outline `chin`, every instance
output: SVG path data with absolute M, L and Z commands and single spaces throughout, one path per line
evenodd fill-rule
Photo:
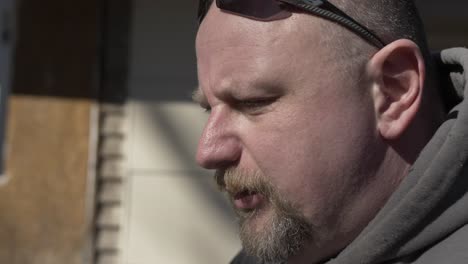
M 243 212 L 239 218 L 240 222 L 240 235 L 244 248 L 248 254 L 254 256 L 259 259 L 260 263 L 266 263 L 270 264 L 275 263 L 286 263 L 292 258 L 301 254 L 306 245 L 310 244 L 313 238 L 312 233 L 312 226 L 299 214 L 294 211 L 286 211 L 270 203 L 262 208 L 248 212 Z

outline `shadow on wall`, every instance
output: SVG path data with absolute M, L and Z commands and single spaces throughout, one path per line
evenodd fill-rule
M 195 186 L 200 189 L 199 194 L 207 196 L 207 200 L 212 201 L 214 206 L 225 214 L 226 220 L 231 221 L 233 216 L 232 211 L 223 196 L 213 192 L 211 176 L 212 172 L 200 169 L 194 162 L 196 145 L 207 116 L 191 99 L 191 95 L 197 84 L 194 41 L 197 28 L 196 11 L 197 1 L 191 1 L 189 5 L 182 7 L 175 3 L 165 2 L 157 3 L 147 0 L 136 0 L 134 4 L 134 11 L 129 64 L 128 98 L 133 114 L 130 118 L 134 121 L 131 132 L 138 136 L 139 123 L 144 124 L 145 134 L 153 135 L 164 141 L 165 148 L 171 150 L 170 154 L 176 157 L 173 166 L 168 166 L 162 170 L 186 171 L 205 176 L 191 178 Z M 144 168 L 144 164 L 136 167 Z M 173 14 L 177 14 L 177 20 Z
M 240 247 L 236 234 L 237 226 L 233 212 L 224 196 L 218 192 L 212 179 L 212 172 L 200 169 L 195 163 L 195 153 L 197 142 L 207 117 L 203 110 L 191 101 L 191 94 L 197 84 L 194 41 L 197 28 L 196 11 L 197 1 L 192 1 L 183 6 L 176 2 L 162 1 L 134 0 L 129 50 L 127 116 L 129 124 L 128 137 L 129 182 L 127 207 L 125 211 L 128 222 L 128 239 L 125 243 L 125 261 L 140 263 L 164 262 L 179 263 L 227 263 Z M 155 192 L 150 191 L 149 185 L 154 186 Z M 182 247 L 183 253 L 176 250 Z

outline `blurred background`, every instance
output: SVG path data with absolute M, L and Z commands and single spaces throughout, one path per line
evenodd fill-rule
M 212 264 L 227 263 L 240 248 L 234 217 L 224 197 L 218 193 L 212 181 L 212 172 L 198 168 L 194 162 L 196 144 L 207 116 L 198 106 L 191 102 L 191 93 L 197 85 L 194 42 L 197 26 L 196 17 L 197 1 L 113 0 L 88 0 L 72 1 L 50 0 L 0 0 L 0 146 L 3 150 L 0 165 L 0 263 L 19 264 L 139 264 L 169 263 L 180 264 Z M 431 48 L 436 49 L 468 45 L 468 1 L 451 1 L 420 0 L 418 4 L 428 32 Z

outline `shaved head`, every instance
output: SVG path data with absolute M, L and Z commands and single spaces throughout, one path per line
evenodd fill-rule
M 359 0 L 355 1 L 343 0 L 334 0 L 329 2 L 331 2 L 353 18 L 358 22 L 370 29 L 375 33 L 386 43 L 390 43 L 398 39 L 409 39 L 415 42 L 424 52 L 427 51 L 427 43 L 423 24 L 413 0 Z M 341 30 L 334 29 L 330 32 L 328 27 L 325 35 L 332 36 L 342 35 L 347 30 L 343 28 L 337 35 L 336 33 Z M 213 0 L 207 0 L 202 3 L 207 10 L 212 3 Z M 323 26 L 327 27 L 326 25 L 334 22 L 327 21 Z M 341 42 L 346 43 L 346 41 Z
M 432 69 L 431 58 L 426 38 L 423 24 L 413 0 L 356 0 L 352 1 L 346 0 L 332 0 L 331 2 L 362 25 L 369 29 L 383 40 L 387 44 L 399 39 L 410 39 L 419 46 L 430 72 Z M 354 33 L 341 26 L 337 26 L 336 23 L 321 18 L 318 20 L 314 18 L 314 24 L 319 24 L 320 31 L 321 45 L 334 47 L 336 59 L 342 63 L 353 65 L 361 65 L 363 60 L 367 60 L 374 53 L 376 48 L 364 41 Z M 212 4 L 213 0 L 208 0 L 203 2 L 207 9 Z M 307 31 L 307 25 L 302 28 Z
M 408 39 L 417 44 L 420 49 L 426 64 L 427 74 L 428 78 L 434 78 L 434 68 L 430 52 L 428 46 L 423 24 L 414 2 L 414 0 L 358 0 L 351 1 L 347 0 L 332 0 L 331 2 L 362 25 L 369 29 L 379 37 L 387 44 L 399 39 Z M 367 62 L 377 50 L 377 49 L 346 28 L 339 26 L 334 22 L 311 15 L 311 19 L 312 23 L 302 23 L 301 29 L 305 32 L 309 31 L 313 27 L 318 28 L 318 32 L 316 31 L 314 37 L 320 36 L 320 45 L 326 47 L 333 47 L 328 52 L 330 59 L 335 61 L 343 68 L 339 72 L 350 78 L 353 74 L 357 79 L 364 69 Z M 439 98 L 438 92 L 430 88 L 425 90 L 428 98 Z M 213 2 L 212 0 L 208 0 L 203 2 L 207 10 Z M 436 83 L 437 80 L 428 79 L 428 83 Z M 427 104 L 432 104 L 435 102 L 431 102 Z
M 430 54 L 422 21 L 413 0 L 360 0 L 356 1 L 342 0 L 333 0 L 332 2 L 347 14 L 379 36 L 385 43 L 390 43 L 399 39 L 409 39 L 416 43 L 419 47 L 426 61 L 430 62 Z M 340 51 L 342 55 L 350 55 L 349 47 L 356 46 L 357 43 L 352 40 L 358 37 L 348 30 L 342 27 L 337 27 L 331 22 L 322 19 L 321 23 L 321 27 L 323 31 L 323 36 L 328 36 L 328 40 Z M 367 44 L 368 49 L 376 49 Z M 362 40 L 362 45 L 366 45 Z

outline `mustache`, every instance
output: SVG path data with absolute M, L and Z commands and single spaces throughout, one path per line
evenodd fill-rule
M 253 193 L 253 192 L 261 194 L 267 197 L 271 195 L 273 191 L 272 185 L 270 183 L 266 178 L 263 173 L 258 170 L 251 170 L 235 168 L 230 168 L 223 170 L 216 170 L 214 177 L 215 181 L 219 189 L 232 195 L 247 191 Z
M 251 170 L 235 168 L 230 168 L 223 170 L 217 170 L 214 175 L 216 183 L 221 191 L 226 192 L 232 197 L 242 192 L 246 192 L 259 194 L 266 198 L 280 216 L 284 217 L 295 218 L 301 217 L 301 221 L 306 222 L 305 217 L 300 212 L 300 207 L 299 205 L 287 200 L 273 185 L 271 181 L 259 170 Z

